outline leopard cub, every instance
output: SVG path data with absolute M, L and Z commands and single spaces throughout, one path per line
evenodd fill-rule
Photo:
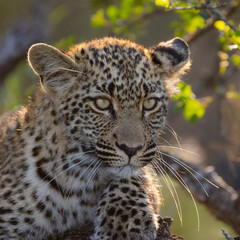
M 28 59 L 30 66 L 40 79 L 40 84 L 34 98 L 27 106 L 4 115 L 0 120 L 0 240 L 34 240 L 55 239 L 67 230 L 91 223 L 95 225 L 93 240 L 107 239 L 130 240 L 155 240 L 158 227 L 157 215 L 162 201 L 155 183 L 153 169 L 156 160 L 158 134 L 164 126 L 167 110 L 168 97 L 174 92 L 179 77 L 189 67 L 189 50 L 187 44 L 179 38 L 164 42 L 148 49 L 130 41 L 114 38 L 104 38 L 75 46 L 65 53 L 51 46 L 41 43 L 33 45 L 29 50 Z

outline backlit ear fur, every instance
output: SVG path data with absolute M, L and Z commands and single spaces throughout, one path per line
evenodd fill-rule
M 73 60 L 69 57 L 55 48 L 49 45 L 43 43 L 39 43 L 31 46 L 28 52 L 28 60 L 29 64 L 36 74 L 40 76 L 42 84 L 47 91 L 49 90 L 53 92 L 57 92 L 68 87 L 74 82 L 75 78 L 80 73 L 78 69 L 79 68 Z
M 166 42 L 162 42 L 155 46 L 150 49 L 151 58 L 153 63 L 156 67 L 156 71 L 160 73 L 166 84 L 166 87 L 170 95 L 174 94 L 178 91 L 177 86 L 178 81 L 179 83 L 179 78 L 190 66 L 190 53 L 189 48 L 186 42 L 179 38 L 175 38 L 171 40 Z

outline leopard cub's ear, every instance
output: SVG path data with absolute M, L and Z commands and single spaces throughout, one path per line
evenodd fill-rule
M 57 92 L 69 86 L 73 81 L 74 77 L 76 77 L 78 73 L 78 67 L 74 61 L 67 55 L 63 53 L 54 47 L 43 43 L 39 43 L 31 46 L 28 52 L 28 60 L 29 64 L 36 74 L 40 76 L 42 84 L 45 89 L 53 92 Z
M 175 73 L 183 73 L 190 65 L 190 53 L 189 48 L 186 42 L 183 40 L 179 38 L 175 38 L 171 40 L 166 42 L 161 42 L 156 46 L 153 47 L 149 49 L 152 61 L 156 66 L 159 72 L 164 74 L 168 76 L 169 75 L 171 75 Z

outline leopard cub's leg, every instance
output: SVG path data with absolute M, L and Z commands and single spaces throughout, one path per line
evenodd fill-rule
M 111 182 L 110 183 L 103 194 L 99 204 L 95 226 L 95 233 L 92 239 L 95 240 L 146 240 L 152 240 L 156 239 L 158 224 L 157 220 L 158 210 L 159 210 L 156 202 L 159 198 L 153 195 L 158 193 L 151 192 L 150 194 L 147 184 L 134 178 L 128 179 L 116 179 Z

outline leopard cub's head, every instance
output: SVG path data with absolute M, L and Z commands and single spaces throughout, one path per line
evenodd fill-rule
M 183 40 L 176 38 L 167 42 L 162 42 L 155 46 L 148 49 L 129 41 L 112 38 L 105 38 L 87 43 L 83 43 L 75 46 L 66 53 L 64 53 L 53 47 L 45 44 L 35 44 L 30 48 L 28 56 L 29 62 L 34 71 L 40 76 L 42 89 L 52 101 L 56 111 L 64 126 L 63 132 L 70 141 L 85 147 L 82 151 L 93 150 L 95 157 L 113 172 L 122 173 L 127 172 L 131 173 L 147 164 L 154 158 L 157 148 L 155 143 L 159 130 L 163 128 L 167 111 L 167 97 L 173 93 L 180 75 L 185 71 L 189 64 L 189 50 L 187 45 Z

